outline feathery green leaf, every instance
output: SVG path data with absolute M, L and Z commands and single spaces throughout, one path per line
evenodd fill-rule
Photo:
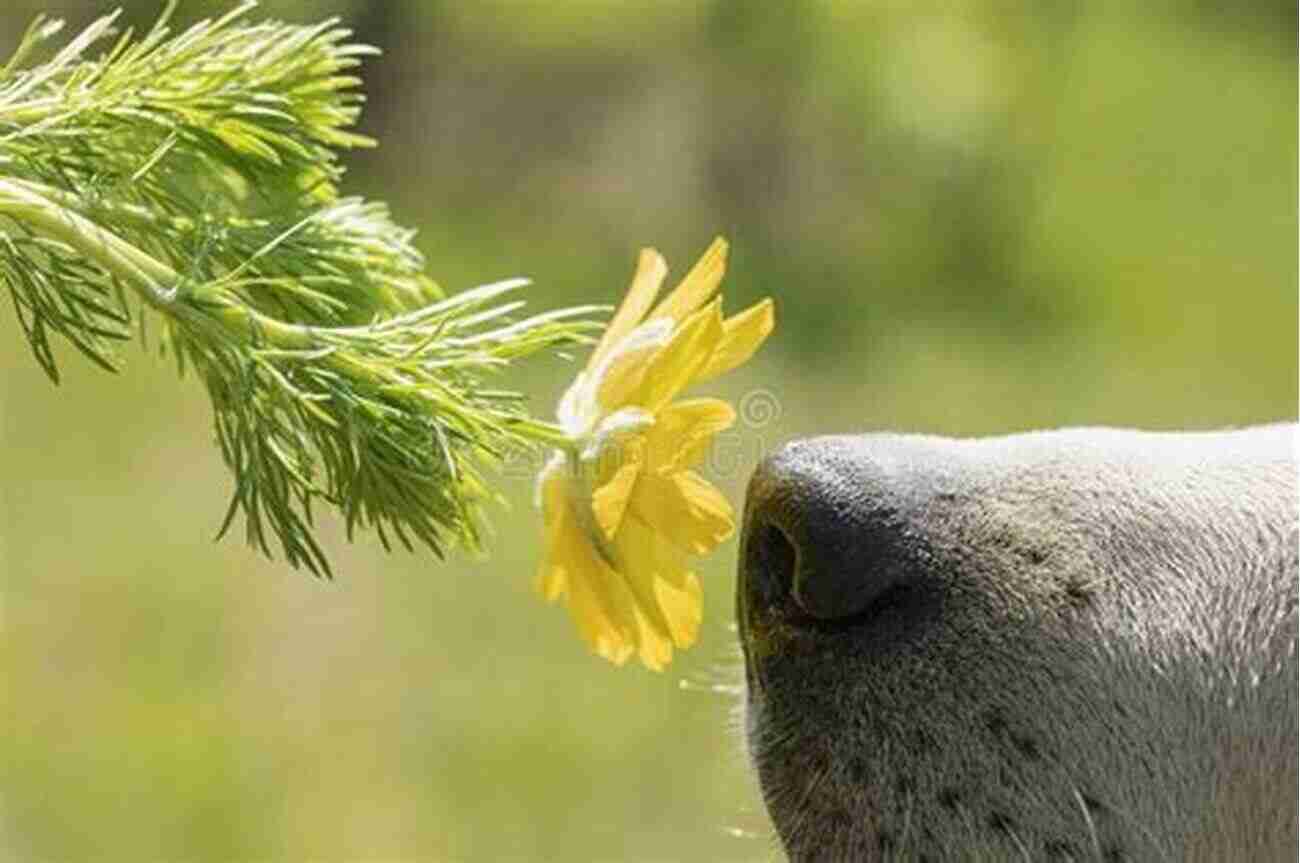
M 221 534 L 243 513 L 248 542 L 270 555 L 276 543 L 289 563 L 328 575 L 329 563 L 313 532 L 313 507 L 321 502 L 341 510 L 349 532 L 373 526 L 384 544 L 425 545 L 441 557 L 451 545 L 481 546 L 484 505 L 494 497 L 481 472 L 511 450 L 554 440 L 556 428 L 531 416 L 516 392 L 484 385 L 514 360 L 547 348 L 586 340 L 594 307 L 563 309 L 514 320 L 523 303 L 510 297 L 524 280 L 495 283 L 446 297 L 427 275 L 411 231 L 397 226 L 383 204 L 340 195 L 339 149 L 374 143 L 350 130 L 362 102 L 354 69 L 371 48 L 348 42 L 350 34 L 331 20 L 312 26 L 249 21 L 249 3 L 173 34 L 168 10 L 144 36 L 115 31 L 116 13 L 102 17 L 34 66 L 31 61 L 61 30 L 61 22 L 37 18 L 0 72 L 0 272 L 35 358 L 58 381 L 52 335 L 61 337 L 102 368 L 117 368 L 117 345 L 141 331 L 149 314 L 162 321 L 160 347 L 201 380 L 212 400 L 216 441 L 236 483 Z M 115 36 L 105 53 L 90 58 L 89 50 Z

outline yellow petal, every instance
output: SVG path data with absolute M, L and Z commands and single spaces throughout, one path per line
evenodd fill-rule
M 566 559 L 567 551 L 563 545 L 568 536 L 568 526 L 564 523 L 570 516 L 566 502 L 564 462 L 553 460 L 543 470 L 539 477 L 537 494 L 538 502 L 543 512 L 543 541 L 542 558 L 534 585 L 547 601 L 554 601 L 565 592 L 567 582 L 566 573 L 568 566 Z
M 568 607 L 580 634 L 597 654 L 620 665 L 632 654 L 638 641 L 638 624 L 634 600 L 622 578 L 603 561 L 573 519 L 567 519 L 561 558 L 566 565 Z
M 670 628 L 667 620 L 660 610 L 653 584 L 664 568 L 666 556 L 659 547 L 665 544 L 644 521 L 629 516 L 623 523 L 616 541 L 616 546 L 621 566 L 629 587 L 638 604 L 645 612 L 649 622 L 664 636 L 668 635 Z
M 669 317 L 679 323 L 694 312 L 716 292 L 725 272 L 728 246 L 725 240 L 718 236 L 679 284 L 660 304 L 649 317 Z
M 539 473 L 537 479 L 535 491 L 535 505 L 543 511 L 544 524 L 549 525 L 563 512 L 564 491 L 563 482 L 565 478 L 566 463 L 563 455 L 556 451 Z
M 702 591 L 697 577 L 691 572 L 683 570 L 679 573 L 678 584 L 666 579 L 660 579 L 655 582 L 655 591 L 661 610 L 668 622 L 674 644 L 679 648 L 686 649 L 695 643 L 702 618 Z
M 632 403 L 634 394 L 638 391 L 645 379 L 649 358 L 657 349 L 647 348 L 637 356 L 630 355 L 613 365 L 602 379 L 597 395 L 597 402 L 604 411 L 611 411 Z
M 620 665 L 633 653 L 640 640 L 636 602 L 622 577 L 607 564 L 584 529 L 574 494 L 573 481 L 564 462 L 553 462 L 542 472 L 539 493 L 545 519 L 546 546 L 537 585 L 548 601 L 563 596 L 579 633 L 597 654 Z
M 711 379 L 735 368 L 748 360 L 774 329 L 774 302 L 768 298 L 726 320 L 723 325 L 723 336 L 712 356 L 695 378 L 697 382 Z
M 664 476 L 643 472 L 634 490 L 630 506 L 633 513 L 682 550 L 697 554 L 707 554 L 734 532 L 734 519 L 731 506 L 716 488 L 691 471 L 683 471 L 674 475 Z
M 630 515 L 625 521 L 618 539 L 620 558 L 625 561 L 628 581 L 639 604 L 647 610 L 647 615 L 660 633 L 667 634 L 678 647 L 687 647 L 694 641 L 702 615 L 702 595 L 697 578 L 686 570 L 683 554 L 642 520 Z
M 579 633 L 597 655 L 619 665 L 623 664 L 633 653 L 633 635 L 616 625 L 607 608 L 598 595 L 591 580 L 579 578 L 572 581 L 568 602 L 569 611 Z
M 596 399 L 598 404 L 610 410 L 630 403 L 631 396 L 641 384 L 651 361 L 672 339 L 674 329 L 671 321 L 665 317 L 644 324 L 613 348 L 611 353 L 597 366 L 593 373 L 598 379 L 596 383 Z
M 555 558 L 551 549 L 557 545 L 557 532 L 549 530 L 546 539 L 547 549 L 543 551 L 543 556 L 535 580 L 535 587 L 547 602 L 553 602 L 566 593 L 567 588 L 566 567 Z
M 587 568 L 587 556 L 582 548 L 584 540 L 570 512 L 562 512 L 548 531 L 544 561 L 539 580 L 539 587 L 547 600 L 551 601 L 568 592 L 575 579 L 581 576 Z
M 603 454 L 597 467 L 597 486 L 592 495 L 592 510 L 596 523 L 609 540 L 615 539 L 644 460 L 645 447 L 642 440 L 632 440 L 611 448 Z
M 626 295 L 589 360 L 588 369 L 593 368 L 600 358 L 640 323 L 653 302 L 667 273 L 667 266 L 662 256 L 654 249 L 647 248 L 640 251 L 636 272 Z
M 638 606 L 639 643 L 638 656 L 644 666 L 653 671 L 661 671 L 671 661 L 673 653 L 673 641 L 669 635 L 650 622 L 642 607 Z
M 702 459 L 711 443 L 713 436 L 731 426 L 736 416 L 734 409 L 727 402 L 712 398 L 699 398 L 675 402 L 662 409 L 656 416 L 655 423 L 645 434 L 646 457 L 644 469 L 663 474 L 674 473 L 693 466 Z
M 723 335 L 720 302 L 715 300 L 706 307 L 694 313 L 674 332 L 671 340 L 651 359 L 642 382 L 629 396 L 629 403 L 637 405 L 652 413 L 657 412 L 687 386 L 712 355 Z

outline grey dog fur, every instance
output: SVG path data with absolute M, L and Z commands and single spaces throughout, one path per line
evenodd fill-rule
M 769 813 L 788 855 L 795 860 L 1294 860 L 1297 846 L 1297 500 L 1296 427 L 1280 425 L 1228 432 L 1156 433 L 1090 427 L 977 440 L 884 434 L 818 438 L 791 443 L 762 463 L 750 482 L 741 547 L 737 613 L 746 664 L 746 735 Z

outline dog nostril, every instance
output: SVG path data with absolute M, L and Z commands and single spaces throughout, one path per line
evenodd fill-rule
M 747 544 L 746 562 L 751 592 L 764 606 L 769 607 L 782 601 L 792 591 L 798 560 L 798 553 L 787 535 L 773 523 L 762 523 L 752 533 L 752 537 Z
M 823 621 L 858 615 L 882 594 L 912 578 L 917 569 L 908 525 L 916 491 L 904 467 L 849 446 L 842 439 L 826 438 L 792 443 L 760 465 L 749 485 L 741 586 L 761 609 L 796 606 L 805 614 Z

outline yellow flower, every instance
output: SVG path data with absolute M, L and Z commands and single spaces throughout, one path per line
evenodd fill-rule
M 691 469 L 703 458 L 714 435 L 730 426 L 736 417 L 729 403 L 708 397 L 674 401 L 686 387 L 727 372 L 750 358 L 775 325 L 770 298 L 724 321 L 716 294 L 725 269 L 727 244 L 719 237 L 673 291 L 653 305 L 668 269 L 662 257 L 653 249 L 642 250 L 631 286 L 586 366 L 562 398 L 556 412 L 569 444 L 557 452 L 538 477 L 538 501 L 544 514 L 545 551 L 536 583 L 546 600 L 564 599 L 582 637 L 598 655 L 620 665 L 635 653 L 646 667 L 660 671 L 671 659 L 674 647 L 685 648 L 694 643 L 703 612 L 700 580 L 687 568 L 689 556 L 707 554 L 734 532 L 733 509 L 720 492 Z

